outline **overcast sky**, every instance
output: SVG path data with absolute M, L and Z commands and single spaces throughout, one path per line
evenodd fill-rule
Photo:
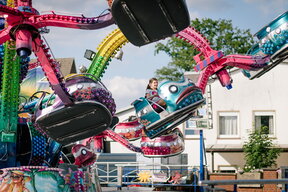
M 163 53 L 155 56 L 154 51 L 155 43 L 140 47 L 136 47 L 129 43 L 123 48 L 124 54 L 122 61 L 114 59 L 111 62 L 102 80 L 112 93 L 117 105 L 117 110 L 128 106 L 137 98 L 144 95 L 145 89 L 148 79 L 154 76 L 156 70 L 169 63 L 170 58 Z M 288 0 L 193 0 L 186 0 L 188 7 L 191 19 L 197 18 L 227 19 L 232 20 L 233 25 L 243 29 L 250 29 L 253 34 L 255 33 L 279 15 L 288 10 Z M 96 51 L 96 48 L 101 42 L 112 30 L 118 27 L 114 25 L 109 27 L 97 30 L 89 31 L 83 30 L 49 27 L 51 33 L 44 35 L 49 44 L 52 51 L 56 58 L 74 57 L 78 68 L 82 65 L 89 67 L 90 61 L 83 57 L 85 50 L 90 49 Z M 75 15 L 79 15 L 83 14 L 88 17 L 98 16 L 103 11 L 108 8 L 106 0 L 33 0 L 33 7 L 37 9 L 41 14 L 45 14 L 52 10 L 60 14 Z

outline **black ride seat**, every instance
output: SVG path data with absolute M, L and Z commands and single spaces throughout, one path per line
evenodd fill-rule
M 148 126 L 144 127 L 144 131 L 147 136 L 152 139 L 156 137 L 160 136 L 166 132 L 186 121 L 190 118 L 191 118 L 197 108 L 204 104 L 205 100 L 206 99 L 202 99 L 190 105 L 171 113 L 167 115 L 163 118 L 154 123 L 153 123 Z
M 111 11 L 114 19 L 120 29 L 129 41 L 133 44 L 137 46 L 141 46 L 170 36 L 184 29 L 189 26 L 190 22 L 189 14 L 185 0 L 114 0 L 112 4 Z
M 56 97 L 53 104 L 43 109 L 41 104 L 45 95 L 42 95 L 35 108 L 35 124 L 38 129 L 41 130 L 50 137 L 57 142 L 64 145 L 84 139 L 97 135 L 101 133 L 108 128 L 117 124 L 118 118 L 113 116 L 115 112 L 115 104 L 111 94 L 104 85 L 100 81 L 90 78 L 91 74 L 76 74 L 66 78 L 65 85 L 70 96 L 75 100 L 73 104 L 65 106 L 58 97 Z
M 47 135 L 56 141 L 64 145 L 74 142 L 99 134 L 105 130 L 111 125 L 112 121 L 112 116 L 110 111 L 102 104 L 98 102 L 94 101 L 78 101 L 80 102 L 75 102 L 75 104 L 71 106 L 65 106 L 57 108 L 49 112 L 39 116 L 36 120 L 36 124 L 38 128 L 42 129 Z

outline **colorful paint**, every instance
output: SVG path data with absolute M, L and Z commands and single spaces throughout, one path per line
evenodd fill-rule
M 95 187 L 91 178 L 90 172 L 87 170 L 81 170 L 74 166 L 75 167 L 63 164 L 62 168 L 52 168 L 37 166 L 26 166 L 14 168 L 10 168 L 2 169 L 3 172 L 0 176 L 0 192 L 62 192 L 82 191 L 91 192 L 95 192 Z

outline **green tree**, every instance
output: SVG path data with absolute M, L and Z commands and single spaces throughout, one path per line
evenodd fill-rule
M 250 30 L 242 30 L 236 27 L 233 27 L 231 20 L 223 20 L 225 19 L 214 20 L 207 18 L 201 19 L 195 18 L 197 19 L 191 21 L 191 25 L 208 39 L 213 49 L 222 51 L 226 54 L 245 54 L 254 43 L 253 37 L 250 32 Z M 165 79 L 170 80 L 176 80 L 180 79 L 185 71 L 192 71 L 195 64 L 195 62 L 192 57 L 199 53 L 195 48 L 188 43 L 175 37 L 171 37 L 165 44 L 161 43 L 158 43 L 155 48 L 155 55 L 162 51 L 169 55 L 172 61 L 166 66 L 161 68 L 156 71 L 156 76 L 161 80 Z
M 281 149 L 276 147 L 273 143 L 272 140 L 267 133 L 269 132 L 267 126 L 263 126 L 260 130 L 256 130 L 249 135 L 249 137 L 248 142 L 244 142 L 243 148 L 245 156 L 246 164 L 245 162 L 244 172 L 248 172 L 255 169 L 259 169 L 271 167 L 271 166 L 276 164 L 276 161 L 279 155 L 280 155 Z

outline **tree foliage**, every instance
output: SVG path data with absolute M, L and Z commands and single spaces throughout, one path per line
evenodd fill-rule
M 244 171 L 248 172 L 255 169 L 259 169 L 271 167 L 271 166 L 276 164 L 276 161 L 279 155 L 280 155 L 281 149 L 277 148 L 276 147 L 273 143 L 272 140 L 267 133 L 270 131 L 267 131 L 268 127 L 267 126 L 263 126 L 260 130 L 256 130 L 252 133 L 249 136 L 248 142 L 246 142 L 243 146 L 243 148 L 245 156 L 246 163 L 245 164 Z
M 254 43 L 253 37 L 250 32 L 250 30 L 242 30 L 236 27 L 233 27 L 231 20 L 223 20 L 225 19 L 214 20 L 207 18 L 201 19 L 196 18 L 196 19 L 191 21 L 191 25 L 208 39 L 213 49 L 223 51 L 226 55 L 231 54 L 245 54 Z M 192 57 L 199 53 L 195 48 L 188 43 L 175 37 L 171 37 L 165 44 L 162 43 L 158 43 L 155 48 L 155 55 L 163 51 L 171 57 L 171 62 L 166 66 L 161 68 L 156 71 L 156 76 L 161 80 L 165 79 L 170 80 L 176 80 L 180 79 L 185 71 L 192 71 L 195 64 L 195 62 Z

